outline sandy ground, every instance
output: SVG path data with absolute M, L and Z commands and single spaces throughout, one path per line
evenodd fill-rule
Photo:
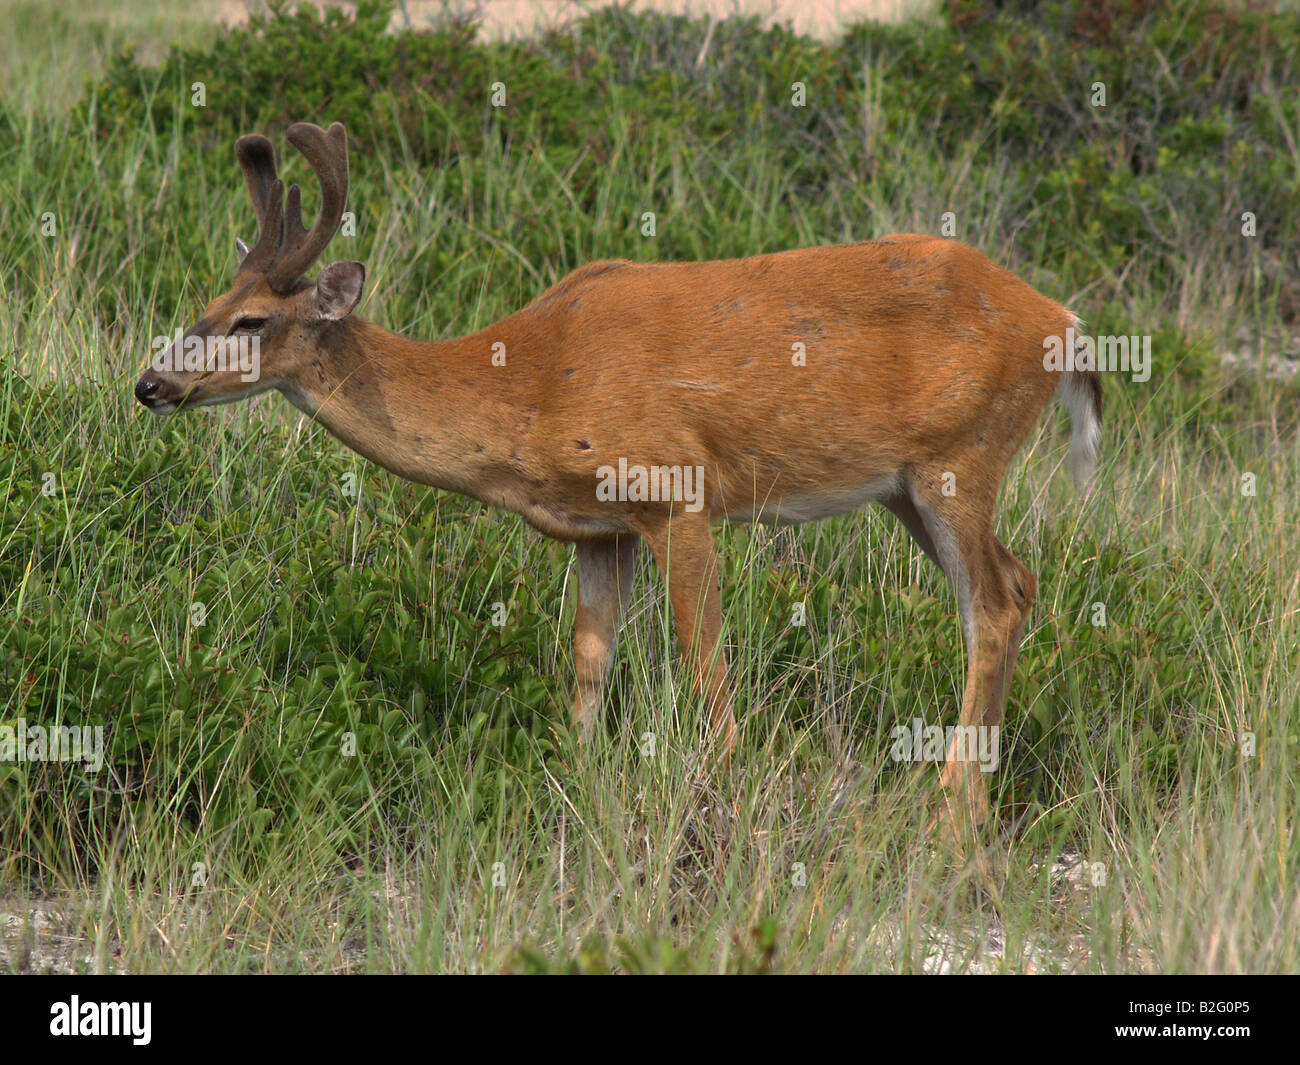
M 94 946 L 81 932 L 78 917 L 87 900 L 80 898 L 24 899 L 13 895 L 0 899 L 0 973 L 17 974 L 77 974 L 119 971 L 110 958 L 101 963 L 96 960 Z
M 722 17 L 738 14 L 757 16 L 766 24 L 789 23 L 798 32 L 826 39 L 836 36 L 846 24 L 867 19 L 896 22 L 933 10 L 938 0 L 629 0 L 623 0 L 633 10 L 657 10 L 675 14 Z M 452 12 L 475 13 L 481 20 L 482 32 L 490 37 L 505 38 L 531 36 L 541 29 L 561 27 L 588 12 L 610 5 L 610 0 L 399 0 L 394 25 L 424 27 Z M 246 20 L 249 10 L 260 7 L 260 0 L 221 0 L 217 17 L 231 25 Z

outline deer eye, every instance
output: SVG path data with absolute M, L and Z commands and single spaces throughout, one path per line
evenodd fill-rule
M 236 322 L 233 328 L 234 332 L 244 331 L 255 332 L 261 329 L 266 324 L 267 318 L 247 317 L 243 317 Z

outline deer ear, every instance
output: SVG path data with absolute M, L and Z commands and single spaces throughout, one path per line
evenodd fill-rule
M 242 263 L 249 253 L 249 248 L 243 240 L 237 237 L 236 242 L 237 253 L 240 261 Z
M 329 265 L 322 272 L 316 286 L 316 300 L 319 311 L 323 318 L 334 320 L 347 316 L 360 300 L 365 274 L 364 265 L 354 261 L 339 261 Z

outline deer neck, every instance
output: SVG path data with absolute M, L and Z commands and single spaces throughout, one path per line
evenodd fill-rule
M 351 316 L 325 326 L 306 365 L 279 386 L 288 399 L 351 449 L 403 478 L 482 498 L 493 495 L 494 484 L 509 473 L 530 402 L 522 392 L 527 376 L 493 363 L 494 343 L 506 344 L 505 352 L 515 350 L 513 331 L 503 322 L 482 333 L 444 342 L 424 342 L 397 335 L 363 319 Z

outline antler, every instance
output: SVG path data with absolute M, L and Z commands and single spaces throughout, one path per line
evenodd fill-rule
M 297 123 L 288 130 L 288 139 L 304 154 L 316 174 L 322 191 L 322 202 L 318 217 L 310 232 L 303 227 L 301 215 L 301 195 L 296 184 L 289 189 L 283 242 L 278 256 L 267 277 L 273 289 L 282 290 L 291 287 L 315 261 L 336 233 L 341 221 L 348 185 L 347 139 L 344 126 L 336 121 L 327 132 L 311 123 Z
M 240 265 L 240 273 L 251 272 L 264 273 L 271 288 L 286 293 L 312 265 L 336 233 L 341 221 L 348 185 L 347 139 L 343 124 L 336 122 L 326 131 L 310 123 L 298 123 L 289 128 L 288 138 L 310 162 L 323 192 L 320 214 L 309 232 L 301 221 L 301 192 L 297 185 L 290 186 L 286 208 L 283 184 L 277 176 L 272 145 L 266 138 L 258 135 L 245 136 L 237 142 L 237 153 L 259 220 L 259 240 Z

